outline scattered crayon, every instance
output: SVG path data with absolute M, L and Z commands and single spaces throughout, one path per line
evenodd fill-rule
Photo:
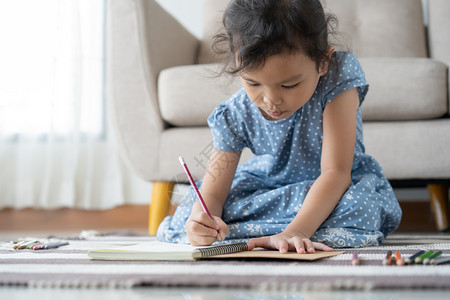
M 30 249 L 34 250 L 38 250 L 39 248 L 45 244 L 46 243 L 39 242 L 41 243 L 39 243 L 35 245 Z
M 66 241 L 46 241 L 44 242 L 36 240 L 27 240 L 23 241 L 19 241 L 14 244 L 12 248 L 17 250 L 26 249 L 34 250 L 49 249 L 55 248 L 70 244 Z
M 24 244 L 28 242 L 29 241 L 20 241 L 16 243 L 13 247 L 13 249 L 18 249 Z
M 421 250 L 409 257 L 404 259 L 405 263 L 406 264 L 410 264 L 414 262 L 415 258 L 416 258 L 426 252 L 423 250 Z
M 395 254 L 396 259 L 396 263 L 399 267 L 400 266 L 404 265 L 404 262 L 399 251 L 396 251 Z
M 440 256 L 442 253 L 442 251 L 437 251 L 432 254 L 432 255 L 427 258 L 426 257 L 423 261 L 423 264 L 431 264 L 431 261 L 436 260 L 436 258 Z
M 356 251 L 353 252 L 352 261 L 352 265 L 355 265 L 353 266 L 359 265 L 359 263 L 358 252 Z
M 392 252 L 390 249 L 387 253 L 386 257 L 384 258 L 382 263 L 384 264 L 382 265 L 390 265 L 392 260 Z
M 446 263 L 450 263 L 450 256 L 445 256 L 447 257 L 441 257 L 433 260 L 433 262 L 430 262 L 434 265 L 437 265 Z
M 418 264 L 422 263 L 425 258 L 427 258 L 433 254 L 433 250 L 430 250 L 425 253 L 415 258 L 414 262 Z
M 26 249 L 34 249 L 32 248 L 40 243 L 39 241 L 38 241 L 36 241 L 26 246 Z
M 39 249 L 48 249 L 57 248 L 61 246 L 67 245 L 70 243 L 63 241 L 59 241 L 57 242 L 53 242 L 47 243 L 39 247 Z
M 24 243 L 23 243 L 18 247 L 15 249 L 25 249 L 30 245 L 34 244 L 35 243 L 39 241 L 36 240 L 30 240 L 32 241 L 27 241 Z

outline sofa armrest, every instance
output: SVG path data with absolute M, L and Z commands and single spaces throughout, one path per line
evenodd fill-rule
M 172 16 L 161 7 L 158 3 L 153 0 L 135 0 L 137 5 L 139 26 L 143 31 L 139 32 L 141 40 L 145 42 L 146 56 L 149 60 L 148 65 L 151 69 L 152 74 L 156 78 L 161 70 L 174 66 L 185 65 L 190 65 L 195 63 L 197 59 L 197 53 L 200 41 L 185 28 Z
M 435 59 L 443 62 L 450 66 L 450 20 L 448 16 L 450 9 L 450 1 L 446 0 L 428 0 L 429 24 L 428 31 L 430 56 Z M 449 111 L 450 113 L 450 89 L 448 91 Z M 450 76 L 448 76 L 449 82 L 448 90 L 450 88 Z
M 157 170 L 159 151 L 159 139 L 165 125 L 160 115 L 157 96 L 157 81 L 159 73 L 162 69 L 173 66 L 194 63 L 199 41 L 184 28 L 170 15 L 153 0 L 108 0 L 107 15 L 107 92 L 109 118 L 116 136 L 118 146 L 122 157 L 135 173 L 145 180 L 151 180 Z

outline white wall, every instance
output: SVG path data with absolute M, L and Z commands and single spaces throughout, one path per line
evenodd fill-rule
M 183 25 L 191 32 L 196 36 L 200 38 L 202 34 L 202 26 L 203 10 L 204 0 L 156 0 L 161 6 L 171 14 Z
M 182 24 L 196 36 L 201 38 L 202 32 L 202 14 L 204 2 L 206 0 L 156 0 L 160 5 L 170 13 Z M 428 0 L 421 0 L 423 5 L 424 11 L 424 20 L 425 24 L 428 24 L 428 10 L 427 8 Z

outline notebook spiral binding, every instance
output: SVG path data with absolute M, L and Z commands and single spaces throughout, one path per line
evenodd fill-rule
M 243 243 L 228 244 L 220 245 L 204 248 L 200 248 L 196 249 L 199 250 L 201 254 L 201 257 L 208 257 L 217 255 L 233 253 L 245 251 L 248 249 L 247 243 L 241 242 Z

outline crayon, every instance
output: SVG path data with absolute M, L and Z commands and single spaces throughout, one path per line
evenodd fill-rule
M 30 248 L 33 250 L 37 250 L 42 246 L 46 244 L 44 243 L 38 243 L 34 245 Z
M 406 264 L 410 264 L 414 262 L 415 258 L 419 257 L 421 255 L 426 252 L 423 250 L 421 250 L 411 256 L 407 258 L 405 258 L 405 262 Z
M 24 244 L 30 242 L 28 241 L 20 241 L 16 243 L 13 247 L 13 249 L 18 249 Z
M 442 253 L 442 251 L 437 251 L 430 256 L 431 257 L 426 258 L 423 260 L 423 264 L 431 264 L 431 261 L 435 261 L 437 257 L 439 257 Z
M 35 243 L 39 241 L 36 240 L 30 240 L 32 241 L 27 241 L 24 243 L 23 243 L 18 247 L 15 249 L 25 249 L 30 245 L 34 244 Z
M 386 257 L 384 258 L 382 263 L 384 264 L 382 265 L 390 265 L 392 260 L 392 252 L 390 249 L 387 253 Z
M 447 257 L 442 257 L 435 259 L 433 259 L 435 260 L 431 263 L 437 265 L 446 263 L 450 263 L 450 256 L 445 256 Z
M 353 266 L 359 265 L 359 263 L 358 252 L 356 251 L 353 252 L 352 261 L 352 265 L 355 265 Z
M 41 243 L 42 242 L 36 241 L 33 243 L 29 244 L 26 248 L 27 249 L 31 249 L 29 250 L 33 249 L 33 247 Z
M 396 259 L 396 263 L 399 267 L 400 266 L 404 265 L 404 262 L 399 251 L 396 251 L 395 254 Z
M 419 264 L 422 263 L 425 258 L 427 258 L 433 254 L 433 250 L 430 250 L 425 253 L 415 258 L 414 262 Z
M 70 243 L 63 241 L 56 241 L 58 242 L 53 242 L 47 243 L 41 246 L 39 249 L 48 249 L 57 248 L 61 246 L 67 245 Z

